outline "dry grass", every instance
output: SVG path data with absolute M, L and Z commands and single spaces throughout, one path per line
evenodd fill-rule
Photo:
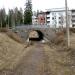
M 8 32 L 8 29 L 6 28 L 0 28 L 0 32 Z
M 62 50 L 62 48 L 59 50 L 56 48 L 54 46 L 53 48 L 50 48 L 49 46 L 46 45 L 46 46 L 43 47 L 45 48 L 45 52 L 47 56 L 48 57 L 49 63 L 47 63 L 50 68 L 50 71 L 51 71 L 52 75 L 75 75 L 75 58 L 74 57 L 75 57 L 75 51 L 74 50 L 72 52 L 70 48 L 69 50 L 66 50 L 66 48 L 64 48 L 65 50 Z M 73 57 L 72 56 L 73 56 Z M 73 59 L 74 58 L 74 59 Z
M 6 28 L 2 28 L 1 27 L 0 32 L 5 33 L 12 39 L 18 42 L 19 43 L 24 43 L 23 39 L 16 33 L 15 33 L 10 30 Z
M 65 41 L 65 37 L 64 39 L 65 35 L 63 31 L 59 32 L 56 32 L 56 37 L 53 38 L 51 42 L 55 44 L 55 45 L 59 45 L 63 43 L 64 45 Z
M 24 43 L 23 39 L 17 34 L 11 31 L 6 32 L 6 34 L 12 39 L 19 43 Z
M 0 33 L 0 70 L 4 69 L 2 70 L 7 69 L 13 69 L 15 66 L 16 68 L 16 66 L 20 60 L 23 55 L 25 55 L 25 53 L 29 50 L 25 49 L 25 45 L 17 42 L 9 37 L 10 36 L 6 36 L 8 35 L 4 33 Z
M 59 41 L 59 45 L 54 45 L 51 47 L 47 46 L 47 45 L 43 47 L 45 47 L 45 51 L 49 59 L 49 63 L 48 64 L 52 73 L 54 73 L 51 75 L 75 75 L 75 33 L 72 32 L 70 36 L 70 40 L 71 46 L 70 48 L 67 48 L 65 44 L 63 47 Z M 57 33 L 58 36 L 63 36 L 63 34 L 61 33 Z M 56 40 L 62 40 L 60 39 L 62 38 L 58 39 L 60 37 L 57 37 Z M 64 36 L 63 38 L 65 38 Z M 63 41 L 62 42 L 63 44 Z
M 62 35 L 60 36 L 59 36 L 55 39 L 55 43 L 56 45 L 60 44 L 64 42 L 64 36 Z
M 75 50 L 75 33 L 71 33 L 70 38 L 71 48 L 74 48 Z

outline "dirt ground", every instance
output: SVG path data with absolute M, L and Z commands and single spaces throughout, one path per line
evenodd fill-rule
M 18 43 L 12 39 L 7 36 L 6 34 L 0 33 L 0 75 L 75 75 L 75 35 L 73 32 L 70 37 L 71 41 L 71 48 L 68 49 L 64 47 L 63 49 L 60 45 L 60 47 L 51 45 L 51 46 L 47 44 L 43 44 L 38 42 L 39 43 L 35 43 L 26 47 L 26 45 Z

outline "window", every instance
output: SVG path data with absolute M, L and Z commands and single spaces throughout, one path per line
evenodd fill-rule
M 72 22 L 75 22 L 75 20 L 72 20 Z
M 50 17 L 45 17 L 48 19 L 50 19 Z
M 61 17 L 58 18 L 61 19 Z
M 72 27 L 75 27 L 75 24 L 73 24 Z
M 61 21 L 59 21 L 59 24 L 61 24 Z
M 44 20 L 42 17 L 41 20 Z
M 56 20 L 56 15 L 55 18 Z
M 75 10 L 72 10 L 72 13 L 75 13 Z
M 54 15 L 54 12 L 51 14 Z
M 75 15 L 73 15 L 72 18 L 75 18 Z
M 48 12 L 47 10 L 46 14 L 50 14 L 49 10 Z
M 50 21 L 47 21 L 47 23 L 50 23 Z
M 52 17 L 52 20 L 54 20 L 54 17 Z

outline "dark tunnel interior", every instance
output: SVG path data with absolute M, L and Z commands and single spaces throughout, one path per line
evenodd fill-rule
M 44 34 L 39 30 L 34 30 L 38 33 L 39 37 L 37 38 L 29 38 L 29 41 L 39 41 L 43 40 L 44 36 Z

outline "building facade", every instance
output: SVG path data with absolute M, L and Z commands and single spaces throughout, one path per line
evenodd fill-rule
M 41 11 L 42 12 L 36 12 L 36 16 L 34 12 L 33 14 L 32 19 L 32 24 L 35 25 L 45 25 L 46 24 L 45 20 L 46 22 L 46 13 Z
M 32 17 L 32 23 L 33 25 L 37 25 L 38 23 L 37 12 L 34 11 Z
M 52 8 L 54 9 L 49 9 L 44 12 L 39 12 L 37 16 L 37 24 L 42 25 L 48 25 L 52 28 L 65 28 L 66 26 L 66 17 L 65 8 Z M 75 10 L 74 9 L 72 10 L 68 10 L 68 23 L 69 27 L 75 27 Z
M 73 10 L 75 9 L 71 10 L 71 19 L 72 27 L 75 27 L 75 10 Z
M 50 27 L 51 27 L 55 28 L 53 27 L 57 28 L 62 27 L 66 27 L 66 18 L 65 9 L 63 8 L 57 8 L 53 9 L 47 10 L 47 15 L 46 13 L 47 17 L 46 16 L 47 20 L 46 18 L 47 23 L 45 24 L 50 25 Z M 71 12 L 72 11 L 68 10 L 68 23 L 71 27 Z
M 45 25 L 46 24 L 45 20 L 46 22 L 46 13 L 44 12 L 40 12 L 38 15 L 38 24 L 41 25 Z

